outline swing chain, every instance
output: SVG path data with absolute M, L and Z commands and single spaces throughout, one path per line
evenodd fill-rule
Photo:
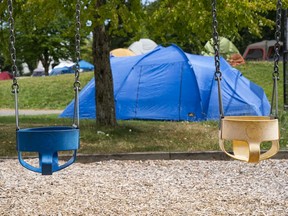
M 80 0 L 77 0 L 76 5 L 76 24 L 75 43 L 76 61 L 75 70 L 75 74 L 74 89 L 75 93 L 74 108 L 73 125 L 75 128 L 79 128 L 80 121 L 79 118 L 79 93 L 81 85 L 79 80 L 80 70 L 79 62 L 80 60 L 80 39 L 81 41 L 80 34 L 80 29 L 81 25 L 80 18 L 81 7 Z
M 279 49 L 280 51 L 280 46 L 281 28 L 281 16 L 282 4 L 281 0 L 278 0 L 277 4 L 276 15 L 276 27 L 275 38 L 276 42 L 274 46 L 275 53 L 274 56 L 274 66 L 273 79 L 275 79 L 279 80 L 279 68 L 278 63 L 280 58 Z
M 11 87 L 12 87 L 12 93 L 14 94 L 15 106 L 15 114 L 16 126 L 16 130 L 18 130 L 20 129 L 19 124 L 19 116 L 18 99 L 19 87 L 17 79 L 17 72 L 16 57 L 15 38 L 14 22 L 13 15 L 13 5 L 12 0 L 9 0 L 7 1 L 8 5 L 8 11 L 9 15 L 8 22 L 9 20 L 10 37 L 9 35 L 10 43 L 10 52 L 12 63 L 13 83 Z
M 218 25 L 217 17 L 216 4 L 216 0 L 214 0 L 213 2 L 212 0 L 212 5 L 213 23 L 213 43 L 215 55 L 214 54 L 215 64 L 215 80 L 221 80 L 222 76 L 222 74 L 220 70 L 220 64 L 219 47 L 219 38 L 217 29 Z
M 218 25 L 217 17 L 216 4 L 216 0 L 212 0 L 212 8 L 213 24 L 212 22 L 213 28 L 213 42 L 214 52 L 215 70 L 214 77 L 217 82 L 218 92 L 218 101 L 219 107 L 220 119 L 222 119 L 224 118 L 223 102 L 222 99 L 221 84 L 222 74 L 220 70 L 220 63 L 219 44 L 219 38 L 217 29 Z M 221 128 L 221 120 L 220 121 L 219 128 Z
M 79 88 L 80 90 L 80 84 L 79 80 L 80 68 L 79 64 L 80 58 L 80 25 L 81 27 L 80 18 L 80 0 L 77 0 L 76 7 L 76 30 L 75 37 L 76 59 L 76 64 L 75 77 L 74 88 Z
M 277 83 L 279 79 L 279 67 L 278 65 L 280 57 L 279 50 L 280 52 L 280 47 L 281 27 L 281 19 L 282 5 L 282 1 L 280 0 L 277 1 L 276 14 L 276 25 L 275 38 L 276 42 L 274 46 L 274 52 L 275 50 L 274 57 L 274 64 L 273 79 L 273 83 L 272 96 L 271 103 L 270 116 L 273 118 L 277 119 L 278 117 L 278 83 Z M 275 103 L 275 108 L 274 117 L 273 114 L 274 101 Z
M 12 93 L 19 92 L 19 86 L 17 80 L 17 73 L 16 56 L 15 39 L 14 22 L 13 13 L 13 9 L 12 0 L 8 0 L 8 7 L 9 19 L 10 37 L 10 52 L 12 63 L 13 82 L 12 87 Z

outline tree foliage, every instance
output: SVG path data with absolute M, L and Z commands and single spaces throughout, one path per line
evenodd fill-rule
M 59 59 L 66 59 L 74 57 L 75 50 L 74 46 L 75 22 L 75 7 L 76 1 L 66 0 L 56 0 L 52 1 L 38 0 L 16 0 L 12 2 L 14 8 L 13 15 L 15 20 L 17 55 L 19 66 L 20 68 L 21 63 L 26 62 L 31 70 L 35 69 L 40 59 L 46 70 L 46 74 L 48 74 L 48 67 L 51 61 L 59 61 Z M 93 25 L 100 23 L 109 22 L 109 29 L 110 47 L 115 48 L 119 46 L 123 46 L 140 37 L 135 36 L 139 27 L 138 23 L 142 16 L 140 0 L 114 0 L 106 1 L 101 8 L 95 10 L 94 1 L 88 0 L 83 0 L 81 3 L 81 28 L 82 42 L 89 43 L 89 32 L 93 31 Z M 5 42 L 1 44 L 1 54 L 5 60 L 5 65 L 10 64 L 9 47 L 8 41 L 9 33 L 8 26 L 3 24 L 8 22 L 7 6 L 6 2 L 0 5 L 0 16 L 2 25 L 0 37 Z M 92 46 L 89 51 L 86 46 L 84 52 L 84 56 L 92 55 Z M 92 20 L 95 14 L 99 15 L 97 20 Z M 86 23 L 93 23 L 89 25 Z
M 186 51 L 195 52 L 200 52 L 203 45 L 212 35 L 212 30 L 211 1 L 201 0 L 158 0 L 144 6 L 146 10 L 142 10 L 141 0 L 106 0 L 101 8 L 95 9 L 93 1 L 89 0 L 83 0 L 81 17 L 82 23 L 82 38 L 85 39 L 89 32 L 93 30 L 93 25 L 109 23 L 108 33 L 109 33 L 110 49 L 127 46 L 132 42 L 144 37 L 148 37 L 160 44 L 166 45 L 170 43 L 175 43 L 183 47 Z M 73 58 L 74 50 L 74 23 L 75 5 L 76 1 L 66 0 L 56 0 L 52 1 L 38 0 L 14 0 L 14 15 L 15 19 L 17 54 L 19 62 L 27 62 L 31 69 L 35 68 L 38 60 L 42 60 L 44 66 L 49 64 L 52 59 L 56 61 L 60 58 Z M 274 27 L 274 17 L 269 15 L 275 10 L 277 0 L 223 0 L 217 2 L 217 11 L 219 23 L 218 28 L 219 34 L 226 37 L 239 44 L 241 41 L 259 37 L 260 38 L 268 31 Z M 9 61 L 8 37 L 9 33 L 7 26 L 7 5 L 4 0 L 0 5 L 1 33 L 0 32 L 1 45 L 0 43 L 2 61 L 0 64 L 8 65 Z M 286 8 L 288 0 L 283 0 L 283 8 Z M 98 14 L 97 21 L 92 17 L 96 14 Z M 84 55 L 89 56 L 89 49 Z M 92 25 L 86 25 L 87 22 L 92 22 Z
M 203 0 L 159 0 L 147 6 L 146 10 L 147 16 L 147 28 L 150 37 L 159 43 L 165 44 L 170 43 L 175 43 L 183 47 L 187 51 L 199 53 L 204 43 L 212 37 L 212 12 L 211 1 Z M 276 1 L 268 0 L 223 0 L 221 1 L 217 1 L 217 7 L 218 29 L 219 35 L 224 36 L 234 41 L 240 41 L 242 38 L 241 31 L 245 29 L 248 33 L 260 38 L 264 27 L 273 28 L 275 20 L 271 20 L 266 17 L 268 13 L 276 8 Z M 283 0 L 283 9 L 287 4 L 287 0 Z
M 46 76 L 48 73 L 49 66 L 52 61 L 59 61 L 59 59 L 67 59 L 73 57 L 73 53 L 75 53 L 74 43 L 75 25 L 74 12 L 73 8 L 75 8 L 72 4 L 62 0 L 49 1 L 39 0 L 18 0 L 13 2 L 13 14 L 15 25 L 16 47 L 18 62 L 21 63 L 26 62 L 31 70 L 35 69 L 39 60 L 41 61 L 45 69 Z M 2 4 L 1 7 L 2 15 L 6 24 L 8 20 L 8 16 L 6 8 L 7 4 Z M 3 30 L 3 37 L 6 37 L 6 41 L 8 41 L 9 30 L 7 25 Z M 7 51 L 2 55 L 4 55 L 7 63 L 8 60 Z M 5 42 L 5 48 L 2 50 L 7 50 L 7 45 Z
M 74 50 L 71 45 L 73 40 L 73 29 L 70 28 L 73 26 L 73 20 L 66 16 L 61 7 L 56 7 L 55 2 L 60 3 L 56 1 L 48 1 L 28 0 L 26 3 L 21 5 L 21 11 L 24 13 L 18 18 L 16 27 L 21 33 L 18 38 L 19 42 L 18 45 L 19 55 L 17 55 L 28 64 L 34 66 L 36 61 L 40 60 L 44 66 L 46 75 L 48 75 L 49 64 L 53 61 L 59 61 L 59 58 L 69 58 Z
M 141 35 L 138 34 L 141 28 L 140 24 L 143 19 L 144 14 L 142 9 L 141 0 L 105 0 L 101 6 L 96 9 L 91 5 L 93 0 L 89 5 L 84 19 L 89 20 L 93 19 L 92 28 L 96 25 L 101 25 L 105 24 L 108 32 L 112 48 L 118 48 L 128 44 L 133 41 L 140 39 Z M 97 16 L 97 19 L 91 18 Z

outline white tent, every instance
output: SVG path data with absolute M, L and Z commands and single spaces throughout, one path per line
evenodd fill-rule
M 41 61 L 39 61 L 38 64 L 37 68 L 33 70 L 33 72 L 32 76 L 44 76 L 45 74 L 45 70 Z
M 60 60 L 60 63 L 56 66 L 53 68 L 58 68 L 69 67 L 73 66 L 75 63 L 71 61 L 68 60 L 64 61 Z
M 140 39 L 140 40 L 133 43 L 127 48 L 136 54 L 136 55 L 140 55 L 145 54 L 151 51 L 157 47 L 157 45 L 153 40 L 149 39 Z
M 28 65 L 26 65 L 28 64 L 24 62 L 23 64 L 22 62 L 23 74 L 30 74 L 31 72 L 29 69 Z
M 49 75 L 50 75 L 53 69 L 62 68 L 66 67 L 70 67 L 74 65 L 75 63 L 69 60 L 61 60 L 60 58 L 60 63 L 53 68 L 51 67 L 49 70 Z

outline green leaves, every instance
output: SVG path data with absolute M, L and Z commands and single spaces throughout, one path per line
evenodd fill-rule
M 103 25 L 105 22 L 107 26 L 109 22 L 109 31 L 110 35 L 114 35 L 125 37 L 128 33 L 136 32 L 140 29 L 140 25 L 143 14 L 143 11 L 139 0 L 131 0 L 127 1 L 119 0 L 110 0 L 96 10 L 89 9 L 90 17 L 96 17 L 92 26 Z M 88 6 L 91 8 L 92 5 Z
M 116 41 L 122 41 L 117 43 L 118 46 L 123 46 L 141 38 L 146 37 L 150 38 L 160 44 L 167 45 L 171 43 L 175 43 L 179 45 L 186 51 L 194 53 L 200 53 L 204 43 L 212 37 L 212 24 L 211 1 L 203 0 L 159 0 L 144 6 L 142 5 L 140 0 L 109 0 L 103 1 L 104 5 L 97 9 L 95 9 L 96 0 L 81 0 L 81 31 L 82 39 L 86 38 L 95 26 L 107 24 L 107 28 L 112 39 Z M 34 68 L 37 61 L 44 52 L 48 53 L 54 59 L 70 57 L 74 55 L 75 13 L 75 5 L 76 1 L 66 0 L 55 0 L 51 1 L 43 0 L 17 0 L 12 2 L 14 3 L 14 11 L 16 35 L 17 56 L 21 62 L 30 62 Z M 253 37 L 261 37 L 263 34 L 263 29 L 273 29 L 275 25 L 274 15 L 272 19 L 267 18 L 270 13 L 276 10 L 276 0 L 222 0 L 217 2 L 218 31 L 220 36 L 224 36 L 234 41 L 241 41 L 243 36 L 243 30 Z M 5 57 L 5 64 L 9 64 L 9 31 L 6 24 L 8 20 L 7 15 L 7 5 L 4 1 L 0 6 L 0 16 L 2 22 L 0 34 L 1 43 L 0 45 L 1 55 Z M 283 8 L 288 7 L 288 0 L 283 0 Z M 86 25 L 87 22 L 93 23 L 90 25 Z
M 211 1 L 203 0 L 181 0 L 177 1 L 169 0 L 158 0 L 157 3 L 149 5 L 146 9 L 147 11 L 147 29 L 149 29 L 149 37 L 160 43 L 164 43 L 177 41 L 182 47 L 188 51 L 195 52 L 199 52 L 202 48 L 202 44 L 212 37 L 212 26 Z M 238 33 L 243 29 L 248 29 L 250 33 L 259 37 L 260 37 L 265 26 L 272 28 L 275 21 L 266 18 L 268 12 L 276 9 L 276 1 L 256 0 L 224 0 L 220 1 L 217 1 L 217 9 L 218 29 L 219 35 L 232 39 L 241 40 L 241 35 Z M 284 0 L 282 5 L 287 5 L 288 0 Z

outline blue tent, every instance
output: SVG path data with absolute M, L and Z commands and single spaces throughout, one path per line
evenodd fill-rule
M 67 74 L 74 73 L 74 71 L 72 67 L 69 67 L 65 66 L 61 68 L 53 68 L 49 75 L 52 76 L 64 74 Z
M 127 119 L 176 120 L 199 121 L 219 118 L 217 84 L 214 78 L 214 58 L 212 57 L 193 55 L 185 53 L 175 44 L 166 48 L 162 47 L 157 48 L 151 52 L 144 55 L 127 57 L 111 57 L 111 63 L 114 85 L 114 91 L 116 114 L 117 120 Z M 223 102 L 225 115 L 268 115 L 270 106 L 263 89 L 253 83 L 247 79 L 237 70 L 233 68 L 221 57 L 222 86 Z M 80 93 L 80 118 L 95 118 L 95 86 L 93 78 L 83 89 Z M 59 117 L 73 117 L 73 112 L 74 102 L 72 101 Z
M 81 69 L 84 71 L 90 71 L 94 70 L 94 65 L 84 60 L 80 60 L 79 63 L 80 70 Z
M 70 73 L 74 73 L 75 71 L 74 72 L 75 63 L 74 65 L 61 67 L 62 68 L 53 68 L 50 74 L 50 76 L 57 75 L 65 74 Z M 83 71 L 90 71 L 94 70 L 94 65 L 93 65 L 90 63 L 84 60 L 80 60 L 79 63 L 79 68 Z

